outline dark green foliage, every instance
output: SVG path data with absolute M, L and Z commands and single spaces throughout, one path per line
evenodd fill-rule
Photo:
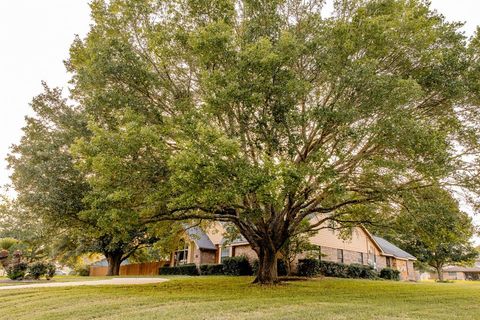
M 380 278 L 390 280 L 399 281 L 400 279 L 400 271 L 393 269 L 389 268 L 385 268 L 380 271 Z
M 47 280 L 49 280 L 55 276 L 56 268 L 55 264 L 51 263 L 47 263 L 46 268 L 46 276 Z
M 298 266 L 298 276 L 312 277 L 316 276 L 321 275 L 329 277 L 348 278 L 353 278 L 374 279 L 378 277 L 376 271 L 370 266 L 363 265 L 357 264 L 348 265 L 327 261 L 321 261 L 317 259 L 300 259 Z
M 277 262 L 277 272 L 278 276 L 284 276 L 288 275 L 288 270 L 286 261 L 282 259 L 279 259 Z
M 42 262 L 35 262 L 28 265 L 28 274 L 32 279 L 37 280 L 46 275 L 48 271 L 48 267 L 46 263 Z
M 27 263 L 23 262 L 19 262 L 9 266 L 6 271 L 7 271 L 7 277 L 12 280 L 21 280 L 25 277 L 27 270 L 28 266 Z
M 318 275 L 320 272 L 319 263 L 320 261 L 316 259 L 300 259 L 298 265 L 298 267 L 297 272 L 299 276 L 312 277 Z
M 319 271 L 322 275 L 330 277 L 347 278 L 349 277 L 348 269 L 348 265 L 333 262 L 325 261 L 319 261 Z
M 225 275 L 232 275 L 239 276 L 252 275 L 253 273 L 252 267 L 248 259 L 244 256 L 239 256 L 237 257 L 229 257 L 224 259 L 223 261 L 224 271 Z
M 224 275 L 224 265 L 222 264 L 203 264 L 205 265 L 200 265 L 200 274 L 203 275 Z
M 356 278 L 369 279 L 373 279 L 378 278 L 378 275 L 376 271 L 370 266 L 369 265 L 351 264 L 352 265 L 348 265 L 348 278 Z
M 159 271 L 159 274 L 164 275 L 189 275 L 193 276 L 195 275 L 199 275 L 199 271 L 196 265 L 194 264 L 187 264 L 178 266 L 170 267 L 161 267 Z

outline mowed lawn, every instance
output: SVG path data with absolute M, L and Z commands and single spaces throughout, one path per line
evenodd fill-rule
M 170 282 L 151 285 L 44 288 L 0 291 L 0 319 L 191 319 L 392 319 L 480 319 L 480 283 L 455 283 L 451 284 L 417 283 L 339 279 L 327 279 L 291 282 L 273 287 L 262 287 L 250 284 L 252 277 L 172 277 Z

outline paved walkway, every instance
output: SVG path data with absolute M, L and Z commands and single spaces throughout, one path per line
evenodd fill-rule
M 151 284 L 164 282 L 169 280 L 168 279 L 158 278 L 111 278 L 113 279 L 99 280 L 85 281 L 63 282 L 42 283 L 32 284 L 19 285 L 5 286 L 0 286 L 0 290 L 23 289 L 33 288 L 54 287 L 80 286 L 87 286 L 110 285 L 124 285 L 147 284 Z

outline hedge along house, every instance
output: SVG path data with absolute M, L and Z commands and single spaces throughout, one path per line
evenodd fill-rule
M 339 231 L 333 228 L 320 229 L 314 236 L 310 237 L 310 243 L 318 249 L 297 255 L 297 260 L 307 257 L 347 264 L 355 264 L 370 265 L 375 269 L 379 271 L 384 268 L 389 267 L 400 271 L 401 280 L 415 280 L 416 278 L 413 262 L 416 258 L 382 238 L 372 236 L 365 227 L 361 226 L 353 228 L 351 236 L 347 238 L 342 237 Z M 206 230 L 196 227 L 186 229 L 183 239 L 180 243 L 179 249 L 171 254 L 170 266 L 192 263 L 197 265 L 221 263 L 225 257 L 246 256 L 251 262 L 257 259 L 257 254 L 242 236 L 233 241 L 228 241 L 223 237 L 226 232 L 223 223 L 215 223 Z

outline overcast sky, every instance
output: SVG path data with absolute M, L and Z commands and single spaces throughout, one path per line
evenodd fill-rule
M 76 33 L 84 37 L 89 29 L 90 20 L 88 0 L 0 0 L 0 186 L 9 182 L 9 173 L 6 168 L 5 158 L 11 145 L 18 142 L 22 134 L 21 129 L 24 124 L 24 116 L 32 112 L 28 104 L 34 96 L 41 92 L 41 81 L 44 80 L 52 87 L 56 86 L 65 87 L 69 77 L 62 63 L 68 56 L 68 49 Z M 472 35 L 480 21 L 480 0 L 432 0 L 432 6 L 452 21 L 463 21 L 467 23 L 464 29 L 467 35 Z

